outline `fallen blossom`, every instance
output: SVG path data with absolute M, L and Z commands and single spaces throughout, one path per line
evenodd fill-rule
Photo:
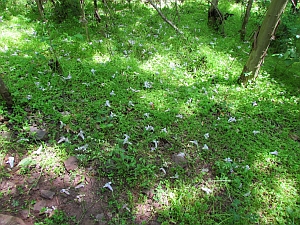
M 32 95 L 28 95 L 26 96 L 27 100 L 28 100 L 32 99 Z
M 183 116 L 180 114 L 176 115 L 177 118 L 181 118 L 182 120 Z
M 70 73 L 67 77 L 63 77 L 64 80 L 70 80 L 72 77 Z
M 236 121 L 235 117 L 230 117 L 228 120 L 229 123 L 233 122 L 237 122 Z
M 153 131 L 154 133 L 154 129 L 153 126 L 149 126 L 148 124 L 148 126 L 144 128 L 148 131 Z
M 161 171 L 165 174 L 166 174 L 166 172 L 164 168 L 160 168 Z
M 161 132 L 167 133 L 167 129 L 166 128 L 162 128 L 164 129 L 161 129 Z
M 88 146 L 88 144 L 86 144 L 82 146 L 77 148 L 77 149 L 74 150 L 81 151 L 86 151 L 86 150 Z
M 144 113 L 144 116 L 148 118 L 149 118 L 150 113 L 149 115 L 149 113 Z
M 145 81 L 144 83 L 144 87 L 147 88 L 152 88 L 152 82 Z
M 132 101 L 129 101 L 128 106 L 130 106 L 134 107 L 134 105 Z
M 158 147 L 158 145 L 159 141 L 153 140 L 154 146 L 155 144 L 155 149 L 159 148 Z
M 60 122 L 60 129 L 61 129 L 65 126 L 67 125 L 65 124 L 61 121 Z
M 128 204 L 124 204 L 122 208 L 122 209 L 126 209 L 129 213 L 130 211 L 129 207 L 128 209 Z
M 69 188 L 65 189 L 61 189 L 60 192 L 61 193 L 65 193 L 66 195 L 70 195 Z
M 179 157 L 185 158 L 183 157 L 185 157 L 185 153 L 181 152 L 176 155 Z
M 205 133 L 207 134 L 204 134 L 205 139 L 208 139 L 209 137 L 209 133 Z
M 14 166 L 14 157 L 8 157 L 8 161 L 6 163 L 10 165 L 11 168 L 15 167 Z
M 252 101 L 252 106 L 258 106 L 258 105 L 255 100 L 253 103 Z
M 41 144 L 37 150 L 33 152 L 33 154 L 37 154 L 37 155 L 41 154 L 42 148 L 43 150 L 43 146 Z
M 109 100 L 106 100 L 105 106 L 110 107 L 111 107 Z
M 111 96 L 114 96 L 115 94 L 116 93 L 112 90 L 110 93 Z
M 250 170 L 250 169 L 249 165 L 246 165 L 245 168 L 246 170 Z
M 199 145 L 197 140 L 194 140 L 189 142 L 192 143 L 196 145 L 198 148 Z
M 208 144 L 204 144 L 204 145 L 202 149 L 204 150 L 208 150 L 209 149 L 207 145 Z
M 81 137 L 84 141 L 84 138 L 85 140 L 84 133 L 81 129 L 77 136 Z
M 232 159 L 228 158 L 224 159 L 225 162 L 232 162 Z
M 96 70 L 95 69 L 91 69 L 92 74 L 95 75 Z
M 245 197 L 246 197 L 250 196 L 251 192 L 250 191 L 248 192 L 243 195 Z
M 123 144 L 132 144 L 132 143 L 128 141 L 130 137 L 129 135 L 125 134 L 124 135 L 125 137 L 123 141 Z
M 170 178 L 174 179 L 178 179 L 179 177 L 180 176 L 176 173 L 174 176 L 170 177 Z
M 67 139 L 69 138 L 67 138 L 63 136 L 62 136 L 58 142 L 57 141 L 58 144 L 64 142 L 70 143 L 71 142 Z
M 83 197 L 85 197 L 85 194 L 79 194 L 81 195 L 77 195 L 76 198 L 77 199 L 73 199 L 76 201 L 81 202 L 83 201 Z
M 113 192 L 113 188 L 111 187 L 111 183 L 113 182 L 110 182 L 106 183 L 103 187 L 103 188 L 107 188 L 111 191 Z
M 112 118 L 117 116 L 115 113 L 111 112 L 110 113 L 110 117 Z
M 274 151 L 269 153 L 272 155 L 276 155 L 277 156 L 278 155 L 278 151 Z
M 258 131 L 254 130 L 253 133 L 255 135 L 260 133 L 260 131 Z
M 206 194 L 208 194 L 212 193 L 212 190 L 208 188 L 204 187 L 201 187 L 201 191 L 202 189 L 205 193 L 206 191 Z
M 209 172 L 209 169 L 208 168 L 204 168 L 200 171 L 203 172 Z
M 85 185 L 82 183 L 78 185 L 74 188 L 76 189 L 83 188 Z
M 165 112 L 169 112 L 170 110 L 170 109 L 169 107 L 166 111 L 165 109 Z

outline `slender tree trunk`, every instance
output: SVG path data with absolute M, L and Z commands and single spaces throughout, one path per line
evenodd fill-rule
M 264 59 L 267 53 L 268 48 L 272 39 L 274 39 L 274 34 L 275 36 L 276 29 L 279 24 L 281 16 L 287 4 L 288 0 L 272 0 L 265 17 L 260 28 L 254 36 L 254 38 L 251 52 L 247 62 L 243 69 L 243 70 L 238 80 L 239 83 L 246 85 L 249 80 L 253 80 L 257 78 L 260 69 L 264 61 Z
M 4 83 L 3 79 L 0 76 L 0 93 L 4 101 L 5 101 L 8 108 L 12 108 L 13 103 L 11 95 L 8 89 Z
M 245 15 L 243 21 L 242 27 L 240 32 L 240 36 L 242 41 L 245 41 L 246 28 L 249 18 L 253 2 L 253 0 L 249 0 L 247 6 Z
M 82 13 L 82 17 L 81 21 L 84 25 L 86 33 L 87 39 L 90 43 L 90 38 L 88 28 L 88 21 L 86 19 L 84 7 L 85 3 L 84 0 L 80 0 L 80 2 Z
M 94 2 L 94 15 L 96 19 L 96 20 L 99 24 L 101 21 L 100 15 L 99 15 L 98 11 L 98 7 L 97 0 L 92 1 Z
M 44 19 L 44 11 L 42 3 L 42 0 L 35 0 L 40 14 L 41 18 Z

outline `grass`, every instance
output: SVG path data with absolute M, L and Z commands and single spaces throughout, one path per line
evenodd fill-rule
M 240 16 L 242 11 L 240 6 L 232 3 L 222 3 L 221 8 L 235 14 L 225 24 L 226 38 L 207 28 L 206 17 L 207 6 L 202 2 L 196 4 L 187 0 L 180 8 L 180 20 L 175 20 L 178 27 L 184 31 L 184 36 L 177 35 L 150 7 L 140 4 L 133 4 L 131 10 L 127 5 L 111 3 L 111 14 L 101 10 L 102 22 L 96 25 L 89 17 L 91 42 L 86 42 L 84 29 L 75 19 L 56 24 L 49 21 L 45 23 L 38 21 L 30 9 L 10 8 L 4 12 L 0 38 L 0 71 L 13 96 L 15 104 L 13 113 L 8 113 L 3 102 L 0 106 L 1 113 L 10 120 L 1 130 L 9 129 L 17 134 L 17 140 L 29 137 L 27 126 L 34 124 L 41 128 L 47 128 L 49 135 L 48 144 L 53 158 L 64 158 L 68 155 L 76 155 L 85 167 L 93 162 L 97 166 L 99 177 L 106 177 L 113 183 L 114 195 L 109 202 L 111 212 L 115 212 L 110 224 L 127 224 L 134 219 L 138 204 L 146 204 L 141 190 L 153 188 L 155 200 L 161 205 L 155 210 L 161 224 L 294 224 L 300 223 L 299 210 L 299 138 L 300 134 L 299 101 L 299 62 L 286 67 L 284 59 L 268 55 L 257 81 L 245 89 L 237 85 L 236 81 L 247 59 L 251 43 L 242 43 L 237 34 L 241 25 Z M 31 152 L 39 146 L 40 142 L 24 143 L 2 141 L 1 157 L 9 153 L 12 146 Z M 48 65 L 49 60 L 58 57 L 63 75 L 51 70 Z M 187 165 L 182 167 L 174 162 L 171 156 L 184 152 Z M 128 197 L 131 212 L 120 213 L 124 192 Z M 263 17 L 255 12 L 248 29 L 252 31 Z M 175 17 L 175 9 L 167 8 L 162 11 L 170 18 Z M 287 11 L 284 20 L 288 22 L 298 18 Z M 293 24 L 294 33 L 299 35 L 300 28 Z M 69 142 L 57 143 L 62 137 L 68 138 Z M 47 159 L 49 168 L 57 163 Z M 299 40 L 293 36 L 295 45 L 299 47 Z M 58 219 L 64 220 L 64 214 L 58 214 Z M 77 135 L 83 130 L 84 138 Z

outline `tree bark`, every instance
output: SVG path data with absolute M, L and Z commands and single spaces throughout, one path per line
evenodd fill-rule
M 94 2 L 94 15 L 96 19 L 96 20 L 99 24 L 101 21 L 100 15 L 99 15 L 98 11 L 98 7 L 97 0 L 92 1 Z
M 38 8 L 38 10 L 42 19 L 44 19 L 44 11 L 42 3 L 42 0 L 35 0 Z
M 243 69 L 243 70 L 238 80 L 239 83 L 245 85 L 251 80 L 255 80 L 257 77 L 260 69 L 264 61 L 264 59 L 267 53 L 268 48 L 272 39 L 274 39 L 274 34 L 275 36 L 276 29 L 279 24 L 281 16 L 287 4 L 288 0 L 272 0 L 265 17 L 260 28 L 254 36 L 254 38 L 251 52 L 247 62 Z
M 4 101 L 5 101 L 8 108 L 12 108 L 13 104 L 12 96 L 11 95 L 8 89 L 4 83 L 3 79 L 0 76 L 0 93 Z
M 249 18 L 253 2 L 253 0 L 249 0 L 247 6 L 245 15 L 243 21 L 242 27 L 240 32 L 240 36 L 242 41 L 245 41 L 246 28 Z

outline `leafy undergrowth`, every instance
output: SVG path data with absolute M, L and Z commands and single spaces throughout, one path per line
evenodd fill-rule
M 53 155 L 43 154 L 34 164 L 45 165 L 56 169 L 53 176 L 61 176 L 62 161 L 69 156 L 75 155 L 80 161 L 82 168 L 96 171 L 93 176 L 102 181 L 109 181 L 113 192 L 100 186 L 98 191 L 106 191 L 110 197 L 101 199 L 108 206 L 107 224 L 129 224 L 133 223 L 148 224 L 154 219 L 159 224 L 300 224 L 299 189 L 299 138 L 300 134 L 299 105 L 299 62 L 286 66 L 284 59 L 269 55 L 257 81 L 246 88 L 237 85 L 236 81 L 248 56 L 251 43 L 242 43 L 237 35 L 240 25 L 241 6 L 231 3 L 220 7 L 235 14 L 225 24 L 226 38 L 207 28 L 206 4 L 187 1 L 179 7 L 180 20 L 175 21 L 185 35 L 178 35 L 148 6 L 141 3 L 132 5 L 110 4 L 111 10 L 102 14 L 102 23 L 89 23 L 90 42 L 86 40 L 84 27 L 76 20 L 69 20 L 59 24 L 34 20 L 31 12 L 15 13 L 7 8 L 0 24 L 2 32 L 0 38 L 0 72 L 11 92 L 15 103 L 13 112 L 8 112 L 3 103 L 0 107 L 3 118 L 1 127 L 2 133 L 11 132 L 13 139 L 2 139 L 1 157 L 14 156 L 27 157 L 41 145 L 51 147 Z M 29 175 L 31 166 L 30 162 L 16 172 L 8 169 L 9 165 L 1 164 L 1 178 L 4 182 L 8 177 Z M 77 223 L 68 219 L 68 213 L 59 211 L 54 216 L 35 224 L 57 224 L 60 219 L 62 224 Z M 42 141 L 32 136 L 31 127 L 47 131 L 47 137 Z M 176 9 L 166 8 L 162 11 L 170 18 L 176 17 Z M 48 64 L 51 59 L 60 63 L 54 67 Z M 253 21 L 249 29 L 256 25 Z M 299 34 L 299 26 L 295 32 Z

